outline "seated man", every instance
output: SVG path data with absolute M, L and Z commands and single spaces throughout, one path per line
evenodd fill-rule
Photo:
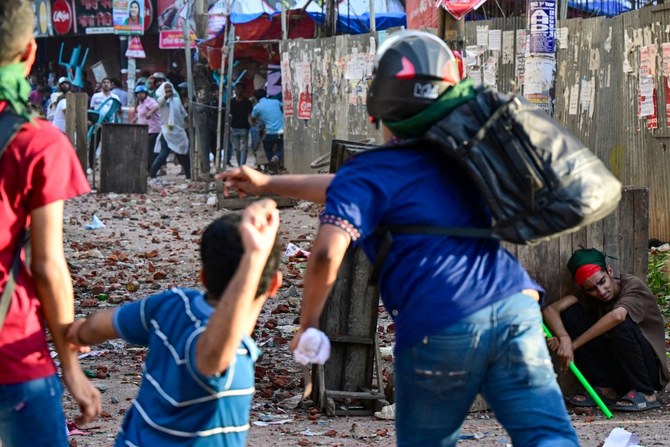
M 633 275 L 612 276 L 612 267 L 606 264 L 605 255 L 596 249 L 579 249 L 574 252 L 567 265 L 579 288 L 574 294 L 566 296 L 546 307 L 543 312 L 544 318 L 554 331 L 555 338 L 549 339 L 549 345 L 567 367 L 573 359 L 586 378 L 606 403 L 615 403 L 610 408 L 622 411 L 639 411 L 660 407 L 654 390 L 662 390 L 670 378 L 666 362 L 664 322 L 655 297 L 646 284 Z M 568 400 L 576 406 L 595 406 L 594 402 L 587 396 L 578 394 Z
M 68 333 L 69 341 L 93 344 L 120 337 L 132 343 L 150 347 L 143 370 L 143 380 L 137 396 L 126 415 L 115 446 L 178 446 L 191 445 L 244 446 L 249 428 L 249 413 L 254 390 L 254 364 L 258 354 L 256 345 L 250 337 L 261 309 L 267 297 L 275 294 L 281 284 L 281 275 L 278 271 L 279 245 L 276 238 L 279 222 L 279 215 L 274 202 L 266 199 L 249 206 L 242 215 L 226 215 L 211 223 L 203 234 L 201 242 L 202 271 L 200 276 L 207 293 L 177 288 L 127 304 L 115 309 L 102 311 L 74 323 Z

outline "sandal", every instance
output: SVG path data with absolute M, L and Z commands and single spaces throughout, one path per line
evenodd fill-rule
M 646 411 L 651 409 L 660 408 L 660 403 L 658 399 L 652 402 L 647 401 L 646 397 L 643 393 L 635 391 L 631 391 L 619 399 L 620 402 L 627 402 L 631 405 L 616 403 L 610 407 L 614 410 L 630 412 Z
M 578 393 L 566 399 L 571 405 L 578 407 L 597 407 L 598 405 L 588 393 Z M 611 405 L 616 403 L 616 399 L 611 399 L 605 396 L 602 391 L 600 387 L 593 387 L 594 390 L 601 399 L 605 405 Z

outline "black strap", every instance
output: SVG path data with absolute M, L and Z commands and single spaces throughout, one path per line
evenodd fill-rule
M 459 228 L 442 227 L 426 225 L 395 225 L 391 226 L 383 226 L 378 228 L 374 233 L 382 238 L 370 276 L 369 283 L 375 285 L 377 284 L 381 270 L 394 240 L 393 236 L 400 234 L 404 235 L 411 234 L 436 235 L 473 238 L 500 239 L 491 228 L 469 228 L 465 227 Z
M 8 277 L 1 295 L 0 296 L 0 330 L 1 330 L 14 292 L 21 263 L 21 252 L 24 247 L 26 248 L 26 264 L 30 264 L 30 252 L 29 248 L 30 234 L 30 230 L 28 229 L 24 232 L 24 236 L 15 253 L 11 267 L 8 273 Z
M 24 117 L 18 115 L 8 106 L 0 115 L 0 157 L 2 155 L 9 144 L 20 129 L 27 121 Z
M 396 226 L 390 226 L 382 228 L 394 234 L 417 234 L 438 235 L 473 238 L 481 238 L 498 239 L 491 228 L 457 228 L 443 227 L 424 225 L 398 225 Z
M 28 242 L 30 238 L 30 231 L 27 229 L 15 253 L 11 267 L 8 273 L 8 277 L 0 298 L 0 329 L 2 328 L 15 287 L 21 260 L 21 252 L 23 248 Z M 20 116 L 14 112 L 15 111 L 8 106 L 0 115 L 0 157 L 21 128 L 27 121 L 24 117 Z M 26 259 L 27 263 L 29 254 L 28 249 L 26 249 Z

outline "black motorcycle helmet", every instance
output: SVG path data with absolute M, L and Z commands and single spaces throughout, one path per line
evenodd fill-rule
M 419 113 L 429 106 L 449 88 L 460 82 L 458 63 L 446 43 L 430 33 L 414 30 L 406 30 L 395 33 L 380 46 L 375 59 L 373 78 L 367 94 L 367 109 L 373 123 L 378 123 L 380 119 L 391 122 L 402 121 Z

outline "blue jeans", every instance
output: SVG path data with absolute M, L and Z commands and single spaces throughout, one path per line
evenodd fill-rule
M 283 152 L 284 144 L 283 135 L 277 134 L 266 134 L 263 140 L 263 145 L 265 154 L 268 162 L 271 162 L 274 155 L 276 155 L 279 160 L 279 164 L 283 166 Z
M 239 128 L 231 128 L 231 142 L 234 149 L 237 161 L 240 167 L 246 164 L 248 148 L 249 134 L 249 129 Z
M 150 170 L 150 177 L 155 178 L 159 170 L 166 162 L 171 151 L 164 137 L 161 134 L 159 137 L 161 145 L 161 150 L 154 160 Z M 189 153 L 185 154 L 175 154 L 180 164 L 184 169 L 186 178 L 190 180 L 190 158 Z
M 4 447 L 23 447 L 27 446 L 44 447 L 54 446 L 59 447 L 68 447 L 67 429 L 61 401 L 62 395 L 62 387 L 57 374 L 48 377 L 10 385 L 0 385 L 0 444 Z
M 558 386 L 541 326 L 542 320 L 538 304 L 525 294 L 516 294 L 475 313 L 410 347 L 396 352 L 395 372 L 396 423 L 398 446 L 453 447 L 458 441 L 462 424 L 477 394 L 481 393 L 493 410 L 499 422 L 505 427 L 515 446 L 544 447 L 579 447 L 576 434 L 568 416 L 562 394 Z

